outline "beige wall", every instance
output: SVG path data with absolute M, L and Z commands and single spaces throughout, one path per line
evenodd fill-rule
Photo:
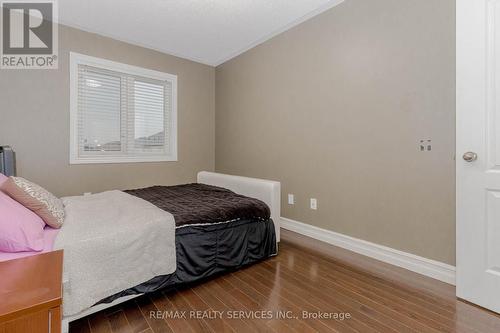
M 454 0 L 346 0 L 343 4 L 294 28 L 218 67 L 216 71 L 216 171 L 274 179 L 282 181 L 283 195 L 282 201 L 283 216 L 324 228 L 451 264 L 455 262 L 454 183 L 455 55 Z M 417 148 L 419 139 L 433 139 L 433 152 L 420 153 Z M 318 198 L 319 210 L 313 211 L 307 207 L 310 197 Z M 296 206 L 290 206 L 285 203 L 287 192 L 296 194 Z
M 173 184 L 195 181 L 196 173 L 201 170 L 214 170 L 214 68 L 193 62 L 67 27 L 61 26 L 59 32 L 59 70 L 0 70 L 0 144 L 8 144 L 13 146 L 17 153 L 18 171 L 19 175 L 35 181 L 58 195 L 74 195 L 89 191 L 93 192 L 111 189 L 133 188 L 155 184 Z M 116 164 L 96 165 L 69 165 L 69 51 L 81 53 L 178 75 L 178 162 Z
M 454 0 L 347 0 L 342 4 L 296 27 L 220 66 L 215 70 L 211 67 L 67 27 L 60 26 L 60 70 L 0 70 L 0 144 L 10 144 L 17 150 L 19 174 L 46 187 L 58 195 L 71 195 L 119 188 L 132 188 L 158 184 L 172 184 L 194 181 L 197 170 L 216 170 L 222 172 L 281 180 L 283 188 L 283 216 L 331 230 L 452 264 L 455 260 L 454 190 L 454 121 L 455 57 Z M 86 165 L 69 165 L 69 50 L 178 75 L 179 91 L 179 162 Z M 433 152 L 418 152 L 418 139 L 433 139 Z M 310 197 L 318 198 L 319 210 L 313 211 L 307 207 Z M 296 205 L 290 206 L 285 202 L 287 192 L 296 194 Z

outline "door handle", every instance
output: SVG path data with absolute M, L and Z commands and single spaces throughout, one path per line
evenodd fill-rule
M 478 156 L 476 153 L 472 152 L 467 152 L 463 155 L 463 159 L 467 162 L 473 162 L 477 160 Z

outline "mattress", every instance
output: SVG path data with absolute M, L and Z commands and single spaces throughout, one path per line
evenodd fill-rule
M 60 230 L 51 228 L 51 227 L 46 226 L 43 232 L 44 242 L 44 247 L 42 251 L 36 252 L 35 251 L 29 252 L 22 252 L 12 253 L 0 252 L 0 262 L 10 260 L 17 259 L 30 256 L 52 251 L 55 241 L 56 237 Z

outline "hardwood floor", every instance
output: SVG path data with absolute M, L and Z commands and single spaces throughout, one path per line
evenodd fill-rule
M 260 263 L 201 284 L 167 293 L 160 292 L 136 299 L 74 322 L 70 326 L 70 333 L 85 332 L 99 333 L 104 332 L 316 332 L 487 332 L 500 332 L 500 316 L 456 299 L 453 286 L 338 248 L 283 230 L 279 255 Z M 307 315 L 321 318 L 303 318 L 303 310 Z

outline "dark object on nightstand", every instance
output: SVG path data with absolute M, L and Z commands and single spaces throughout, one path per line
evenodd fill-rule
M 0 173 L 1 173 L 7 176 L 15 176 L 16 174 L 16 164 L 15 153 L 13 149 L 9 146 L 0 146 Z
M 28 257 L 0 262 L 0 332 L 5 333 L 61 333 L 62 277 L 63 251 L 54 251 Z

